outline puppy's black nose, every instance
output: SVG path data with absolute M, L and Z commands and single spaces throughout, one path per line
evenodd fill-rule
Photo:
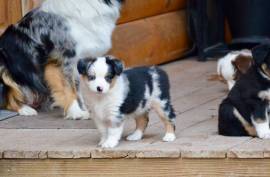
M 97 88 L 98 93 L 99 92 L 103 92 L 103 88 L 99 86 Z

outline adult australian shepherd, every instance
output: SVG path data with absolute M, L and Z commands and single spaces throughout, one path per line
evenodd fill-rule
M 37 114 L 36 108 L 38 107 L 48 99 L 50 94 L 53 99 L 54 103 L 64 109 L 65 117 L 71 119 L 86 119 L 90 116 L 84 105 L 79 86 L 79 75 L 77 69 L 77 63 L 80 58 L 91 57 L 98 57 L 104 55 L 111 47 L 111 36 L 114 29 L 116 21 L 119 17 L 122 0 L 46 0 L 40 7 L 30 12 L 20 20 L 17 24 L 9 26 L 0 38 L 0 64 L 1 108 L 17 111 L 21 115 L 31 116 Z

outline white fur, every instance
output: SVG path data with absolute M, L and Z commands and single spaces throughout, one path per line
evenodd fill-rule
M 143 136 L 143 132 L 140 130 L 138 129 L 136 130 L 131 134 L 129 136 L 128 135 L 126 139 L 130 141 L 134 141 L 141 140 Z
M 262 99 L 262 100 L 266 100 L 270 101 L 270 89 L 262 91 L 261 90 L 258 94 L 258 97 Z
M 102 93 L 106 93 L 108 92 L 110 88 L 110 84 L 106 81 L 104 75 L 105 77 L 108 70 L 108 65 L 106 63 L 106 58 L 104 57 L 100 57 L 98 62 L 95 62 L 91 67 L 89 72 L 94 75 L 95 75 L 96 78 L 92 81 L 89 81 L 88 83 L 88 87 L 94 92 L 98 92 L 97 89 L 97 87 L 101 87 L 103 89 Z
M 77 43 L 76 52 L 79 58 L 90 57 L 96 57 L 101 56 L 108 52 L 111 47 L 111 36 L 114 29 L 116 21 L 119 17 L 120 13 L 120 4 L 115 0 L 112 1 L 113 5 L 109 6 L 105 4 L 102 0 L 47 0 L 41 5 L 41 10 L 46 12 L 55 13 L 67 19 L 69 25 L 71 30 L 71 35 Z
M 150 95 L 150 90 L 147 85 L 144 95 L 146 100 L 145 106 L 139 105 L 135 111 L 127 115 L 121 115 L 125 117 L 119 118 L 119 108 L 123 103 L 126 97 L 129 90 L 129 82 L 125 74 L 122 74 L 118 77 L 114 79 L 116 79 L 113 87 L 110 87 L 110 84 L 104 79 L 107 73 L 108 67 L 106 63 L 106 59 L 104 57 L 100 57 L 92 64 L 88 71 L 90 75 L 95 74 L 96 78 L 93 80 L 87 81 L 87 84 L 90 91 L 89 96 L 91 97 L 91 101 L 89 104 L 89 108 L 95 120 L 95 122 L 101 134 L 101 139 L 99 145 L 104 148 L 112 148 L 118 145 L 120 139 L 122 135 L 124 123 L 124 120 L 130 118 L 135 118 L 144 114 L 148 112 L 152 108 L 157 109 L 158 114 L 165 119 L 165 115 L 160 111 L 160 107 L 164 106 L 165 101 L 160 101 L 160 97 L 161 91 L 159 87 L 158 80 L 159 75 L 154 72 L 152 73 L 153 87 L 153 91 Z M 137 129 L 134 133 L 127 137 L 128 140 L 140 140 L 143 136 L 143 132 Z M 175 139 L 175 135 L 173 133 L 165 134 L 164 141 L 172 141 Z M 102 86 L 104 90 L 102 93 L 97 93 L 97 86 Z
M 38 114 L 37 111 L 29 106 L 25 105 L 23 105 L 19 111 L 18 110 L 19 115 L 26 116 L 34 116 Z
M 123 123 L 121 126 L 113 128 L 108 128 L 107 133 L 107 138 L 101 145 L 102 148 L 113 148 L 119 144 L 119 141 L 121 138 L 123 130 Z
M 236 69 L 232 63 L 236 58 L 239 55 L 252 56 L 251 52 L 248 50 L 243 50 L 239 51 L 234 51 L 229 53 L 225 56 L 222 58 L 218 60 L 217 69 L 217 71 L 218 75 L 222 76 L 226 81 L 228 86 L 228 89 L 231 90 L 235 83 L 234 77 L 236 70 Z
M 173 133 L 166 133 L 164 137 L 163 136 L 163 141 L 168 142 L 174 141 L 176 138 L 175 134 Z
M 89 119 L 90 116 L 88 111 L 83 111 L 80 107 L 77 100 L 74 100 L 72 104 L 68 110 L 67 112 L 66 119 L 74 119 L 72 120 L 81 119 Z
M 269 120 L 268 118 L 265 122 L 261 123 L 257 123 L 253 118 L 252 121 L 252 122 L 256 130 L 257 134 L 258 137 L 264 139 L 270 139 L 270 131 L 269 124 Z

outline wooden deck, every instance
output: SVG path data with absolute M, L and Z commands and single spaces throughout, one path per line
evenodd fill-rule
M 186 174 L 192 176 L 254 176 L 259 175 L 270 176 L 270 141 L 247 137 L 225 137 L 217 135 L 217 113 L 218 105 L 227 92 L 224 84 L 217 82 L 211 82 L 207 80 L 208 76 L 216 72 L 216 61 L 211 61 L 204 63 L 190 59 L 172 63 L 162 66 L 170 74 L 172 97 L 172 101 L 177 113 L 177 140 L 171 143 L 166 143 L 161 141 L 164 131 L 162 124 L 156 115 L 152 113 L 150 117 L 151 121 L 143 140 L 135 142 L 128 142 L 123 139 L 118 147 L 114 149 L 101 149 L 97 147 L 99 136 L 92 121 L 72 121 L 63 119 L 60 112 L 42 113 L 37 117 L 17 117 L 0 122 L 0 172 L 0 176 L 28 176 L 42 174 L 46 176 L 58 175 L 67 176 L 86 176 L 90 175 L 97 176 L 111 175 L 120 176 L 173 176 Z M 129 134 L 134 128 L 134 123 L 131 119 L 126 125 L 124 135 Z

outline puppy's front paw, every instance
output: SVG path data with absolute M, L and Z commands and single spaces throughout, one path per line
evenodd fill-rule
M 23 105 L 19 111 L 18 110 L 19 115 L 26 116 L 34 116 L 38 114 L 37 111 L 29 106 L 25 105 Z
M 141 140 L 143 136 L 143 134 L 141 130 L 137 130 L 135 131 L 131 134 L 129 136 L 128 135 L 126 139 L 130 141 L 134 141 Z
M 262 139 L 270 139 L 270 128 L 269 130 L 261 131 L 257 132 L 258 137 Z
M 163 141 L 167 142 L 171 142 L 175 140 L 176 138 L 175 134 L 173 133 L 166 133 L 164 137 L 163 136 Z
M 103 148 L 113 148 L 117 146 L 119 142 L 120 141 L 118 141 L 114 139 L 108 139 L 102 143 L 101 146 Z
M 65 119 L 70 120 L 79 120 L 83 119 L 81 120 L 86 120 L 90 119 L 90 115 L 88 111 L 79 110 L 81 111 L 79 112 L 80 111 L 76 112 L 72 112 L 67 114 L 65 118 Z
M 90 115 L 88 111 L 85 111 L 80 108 L 78 102 L 76 101 L 75 100 L 68 110 L 66 115 L 65 119 L 77 120 L 81 119 L 85 120 L 90 118 Z

